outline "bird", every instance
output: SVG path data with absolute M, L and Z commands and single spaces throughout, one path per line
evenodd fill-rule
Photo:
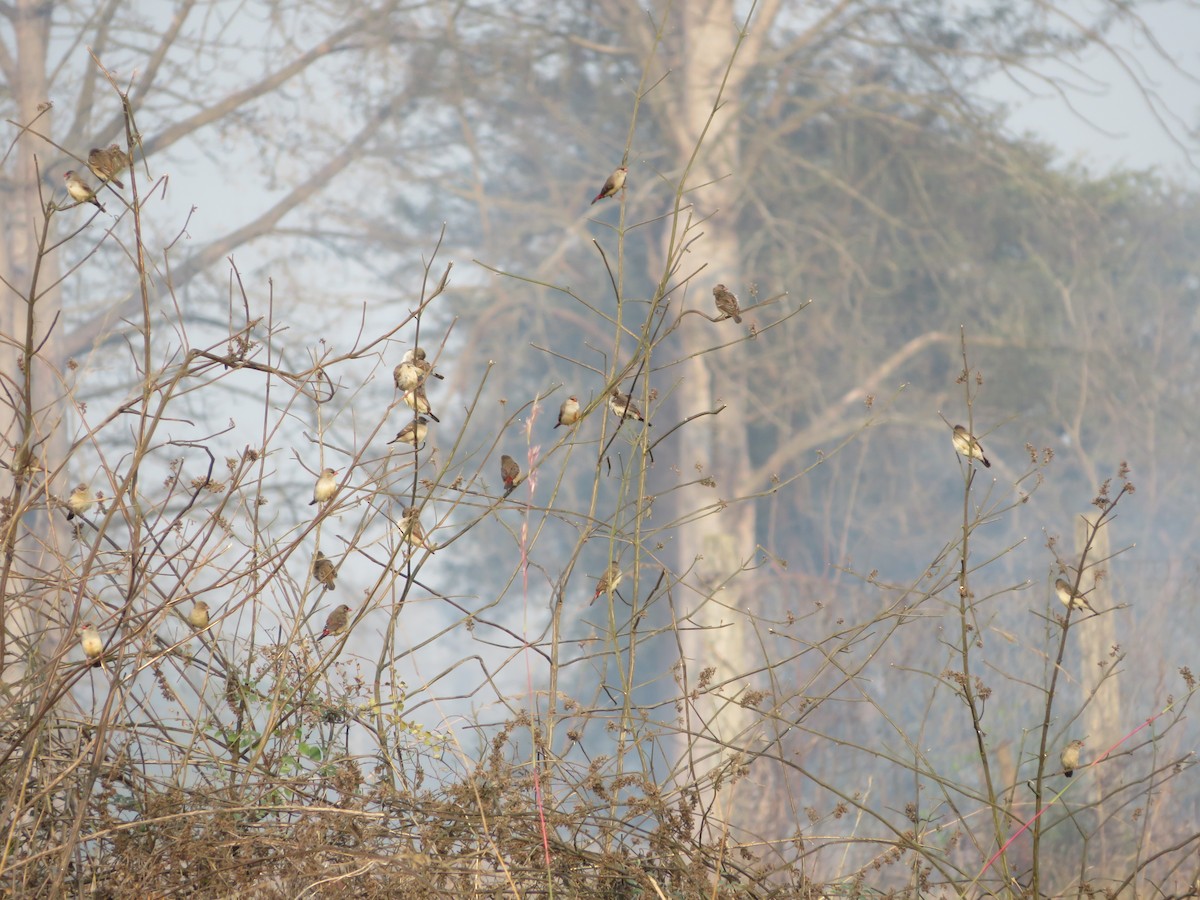
M 571 396 L 561 404 L 558 416 L 558 420 L 554 428 L 564 425 L 571 426 L 578 422 L 580 417 L 580 405 L 578 400 L 575 396 Z
M 129 158 L 121 148 L 115 143 L 105 150 L 94 148 L 90 150 L 88 157 L 88 167 L 97 178 L 103 182 L 110 182 L 118 188 L 123 189 L 125 185 L 116 177 L 128 166 Z
M 196 601 L 192 609 L 187 616 L 188 623 L 197 631 L 203 630 L 208 627 L 210 620 L 210 616 L 208 604 L 204 601 Z
M 421 369 L 412 361 L 406 360 L 398 364 L 393 371 L 394 383 L 397 389 L 405 393 L 414 390 L 422 384 L 424 379 Z
M 348 623 L 349 614 L 351 607 L 346 604 L 342 604 L 333 610 L 327 618 L 323 630 L 316 640 L 320 640 L 330 635 L 336 635 L 344 631 Z
M 1069 778 L 1073 776 L 1074 770 L 1079 767 L 1081 750 L 1084 745 L 1084 741 L 1076 739 L 1072 741 L 1063 748 L 1060 755 L 1060 759 L 1062 764 L 1065 776 Z
M 605 181 L 600 191 L 593 200 L 591 206 L 600 200 L 612 197 L 625 187 L 628 170 L 627 166 L 620 166 Z
M 505 453 L 501 458 L 501 476 L 506 489 L 503 496 L 508 497 L 520 482 L 521 469 L 515 459 Z
M 712 289 L 717 309 L 726 318 L 732 317 L 735 323 L 742 323 L 740 307 L 737 296 L 726 289 L 725 284 L 718 284 Z
M 970 459 L 979 459 L 985 467 L 991 468 L 991 463 L 986 457 L 979 441 L 960 424 L 954 426 L 952 437 L 953 444 L 957 452 Z
M 399 442 L 405 442 L 417 447 L 424 442 L 428 431 L 428 420 L 423 416 L 417 416 L 413 421 L 409 423 L 397 434 L 393 440 L 389 441 L 389 445 Z
M 430 404 L 427 398 L 425 389 L 423 384 L 412 390 L 405 392 L 404 397 L 405 403 L 417 413 L 426 416 L 436 422 L 440 422 L 440 420 L 436 415 L 432 413 Z
M 96 627 L 89 622 L 84 624 L 79 628 L 80 643 L 93 668 L 102 666 L 103 641 Z
M 1061 577 L 1055 580 L 1055 591 L 1061 602 L 1067 607 L 1087 611 L 1095 616 L 1096 612 L 1083 594 L 1073 589 L 1071 584 Z
M 614 591 L 623 579 L 623 572 L 618 562 L 613 560 L 602 575 L 598 579 L 595 592 L 589 606 L 595 602 L 600 596 L 603 593 Z
M 66 517 L 68 521 L 76 516 L 80 516 L 95 502 L 86 483 L 80 483 L 74 487 L 67 501 L 68 512 Z
M 611 392 L 609 401 L 610 409 L 623 420 L 627 418 L 645 422 L 648 426 L 652 425 L 645 418 L 642 412 L 628 394 L 624 394 L 614 387 Z
M 313 498 L 309 506 L 325 502 L 333 496 L 337 488 L 337 476 L 340 471 L 327 467 L 322 470 L 314 487 Z
M 331 560 L 324 555 L 321 551 L 317 551 L 312 564 L 312 573 L 315 579 L 328 591 L 335 590 L 336 586 L 337 568 Z
M 429 543 L 419 520 L 419 511 L 414 507 L 409 506 L 404 509 L 399 526 L 404 540 L 412 546 L 427 550 L 432 553 L 437 548 Z
M 70 197 L 79 203 L 91 203 L 102 211 L 106 211 L 104 206 L 100 203 L 91 187 L 79 176 L 72 169 L 63 174 L 67 191 Z
M 444 375 L 434 372 L 432 363 L 428 362 L 426 351 L 418 346 L 406 352 L 401 362 L 393 369 L 393 377 L 397 389 L 407 393 L 423 386 L 426 380 L 431 376 L 440 380 L 444 380 Z
M 433 371 L 433 364 L 427 361 L 427 355 L 425 350 L 418 346 L 407 351 L 402 361 L 415 365 L 426 377 L 431 376 L 443 381 L 445 377 L 441 374 Z

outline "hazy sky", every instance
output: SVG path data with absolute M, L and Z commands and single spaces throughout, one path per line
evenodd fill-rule
M 1020 85 L 1009 79 L 997 79 L 991 87 L 993 94 L 1012 107 L 1011 126 L 1015 133 L 1029 132 L 1062 148 L 1064 161 L 1081 161 L 1098 174 L 1116 167 L 1141 169 L 1159 165 L 1168 174 L 1195 184 L 1200 182 L 1200 155 L 1194 152 L 1190 161 L 1178 141 L 1190 130 L 1195 136 L 1200 116 L 1200 8 L 1180 2 L 1170 2 L 1144 9 L 1142 16 L 1162 49 L 1179 67 L 1174 69 L 1145 38 L 1124 27 L 1113 34 L 1114 42 L 1128 48 L 1120 60 L 1097 50 L 1057 67 L 1057 73 L 1074 86 L 1066 101 L 1041 84 L 1026 77 Z M 1158 121 L 1130 73 L 1157 93 Z

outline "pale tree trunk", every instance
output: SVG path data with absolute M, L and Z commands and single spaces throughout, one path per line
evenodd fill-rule
M 8 685 L 25 678 L 36 641 L 26 646 L 25 638 L 39 630 L 28 593 L 36 587 L 23 576 L 26 571 L 56 572 L 54 540 L 31 541 L 26 529 L 38 528 L 46 539 L 53 529 L 40 514 L 23 514 L 29 506 L 44 505 L 32 492 L 45 484 L 37 469 L 53 468 L 62 462 L 62 443 L 51 426 L 63 416 L 53 403 L 61 322 L 49 333 L 58 309 L 59 291 L 53 290 L 39 298 L 33 312 L 33 329 L 30 335 L 30 288 L 36 273 L 39 292 L 58 279 L 53 254 L 38 262 L 38 239 L 44 220 L 35 163 L 38 141 L 27 135 L 18 138 L 5 170 L 0 171 L 0 192 L 4 199 L 4 214 L 0 219 L 0 272 L 8 283 L 0 310 L 0 365 L 5 382 L 0 418 L 4 459 L 25 471 L 19 480 L 13 467 L 0 469 L 0 495 L 13 504 L 2 526 L 3 552 L 0 556 L 0 594 L 3 598 L 3 635 L 0 639 L 0 681 Z M 46 68 L 50 19 L 46 6 L 37 0 L 19 0 L 8 12 L 13 42 L 0 49 L 0 67 L 14 99 L 14 122 L 33 123 L 39 132 L 49 134 L 52 114 L 41 107 L 49 98 Z M 22 362 L 28 340 L 39 354 L 29 371 L 29 394 L 25 395 L 26 376 Z M 42 171 L 44 182 L 55 174 Z M 36 161 L 46 163 L 43 154 Z
M 693 220 L 707 219 L 704 238 L 692 246 L 687 270 L 703 262 L 707 266 L 689 285 L 683 305 L 716 316 L 711 288 L 722 282 L 747 305 L 752 274 L 740 270 L 741 248 L 736 228 L 736 207 L 742 184 L 738 127 L 740 86 L 757 47 L 748 39 L 738 49 L 739 27 L 733 0 L 712 0 L 675 6 L 664 52 L 664 65 L 671 69 L 670 89 L 652 100 L 680 169 L 701 145 L 684 187 L 705 186 L 685 195 L 683 202 L 694 204 Z M 679 593 L 686 609 L 700 608 L 693 621 L 702 628 L 688 631 L 684 638 L 690 692 L 704 669 L 714 668 L 710 683 L 723 685 L 709 694 L 701 693 L 689 726 L 692 759 L 698 762 L 697 774 L 720 767 L 727 774 L 748 759 L 740 750 L 757 747 L 759 715 L 735 702 L 740 691 L 764 686 L 738 676 L 755 668 L 760 657 L 747 616 L 754 614 L 750 576 L 730 577 L 755 556 L 756 536 L 753 503 L 734 503 L 711 515 L 682 525 L 676 532 L 674 570 L 694 572 L 688 584 L 698 590 Z M 744 343 L 710 354 L 701 350 L 732 339 L 750 323 L 711 322 L 692 315 L 669 347 L 670 357 L 687 359 L 681 366 L 671 368 L 675 419 L 726 406 L 720 415 L 701 417 L 684 426 L 679 467 L 694 478 L 698 469 L 715 480 L 715 490 L 699 487 L 682 495 L 675 514 L 681 516 L 718 498 L 731 501 L 748 488 L 746 384 L 737 377 L 746 354 L 753 352 L 754 343 Z M 735 790 L 718 803 L 734 824 L 751 824 L 750 807 L 761 800 Z M 753 29 L 764 33 L 769 23 L 758 15 Z

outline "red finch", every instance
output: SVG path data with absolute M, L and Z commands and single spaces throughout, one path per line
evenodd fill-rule
M 626 179 L 628 170 L 627 166 L 621 166 L 614 171 L 606 180 L 601 190 L 592 201 L 592 205 L 599 201 L 613 196 L 623 189 L 626 183 Z
M 509 496 L 518 485 L 521 472 L 519 464 L 511 456 L 504 454 L 501 458 L 501 476 L 506 489 L 504 493 L 505 497 Z
M 955 425 L 952 436 L 952 441 L 955 448 L 960 454 L 967 458 L 980 460 L 984 466 L 990 468 L 991 464 L 985 456 L 980 442 L 961 425 Z
M 623 572 L 618 562 L 613 560 L 603 574 L 599 577 L 594 595 L 589 605 L 595 602 L 603 593 L 615 591 L 617 587 L 623 579 Z
M 334 609 L 328 616 L 323 629 L 317 639 L 320 640 L 330 635 L 337 635 L 344 631 L 348 623 L 348 618 L 351 608 L 349 605 L 343 604 Z

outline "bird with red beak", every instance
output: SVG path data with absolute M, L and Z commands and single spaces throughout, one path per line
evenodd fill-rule
M 600 191 L 592 201 L 592 206 L 600 200 L 612 197 L 625 187 L 628 170 L 627 166 L 621 166 L 614 171 L 605 181 Z

